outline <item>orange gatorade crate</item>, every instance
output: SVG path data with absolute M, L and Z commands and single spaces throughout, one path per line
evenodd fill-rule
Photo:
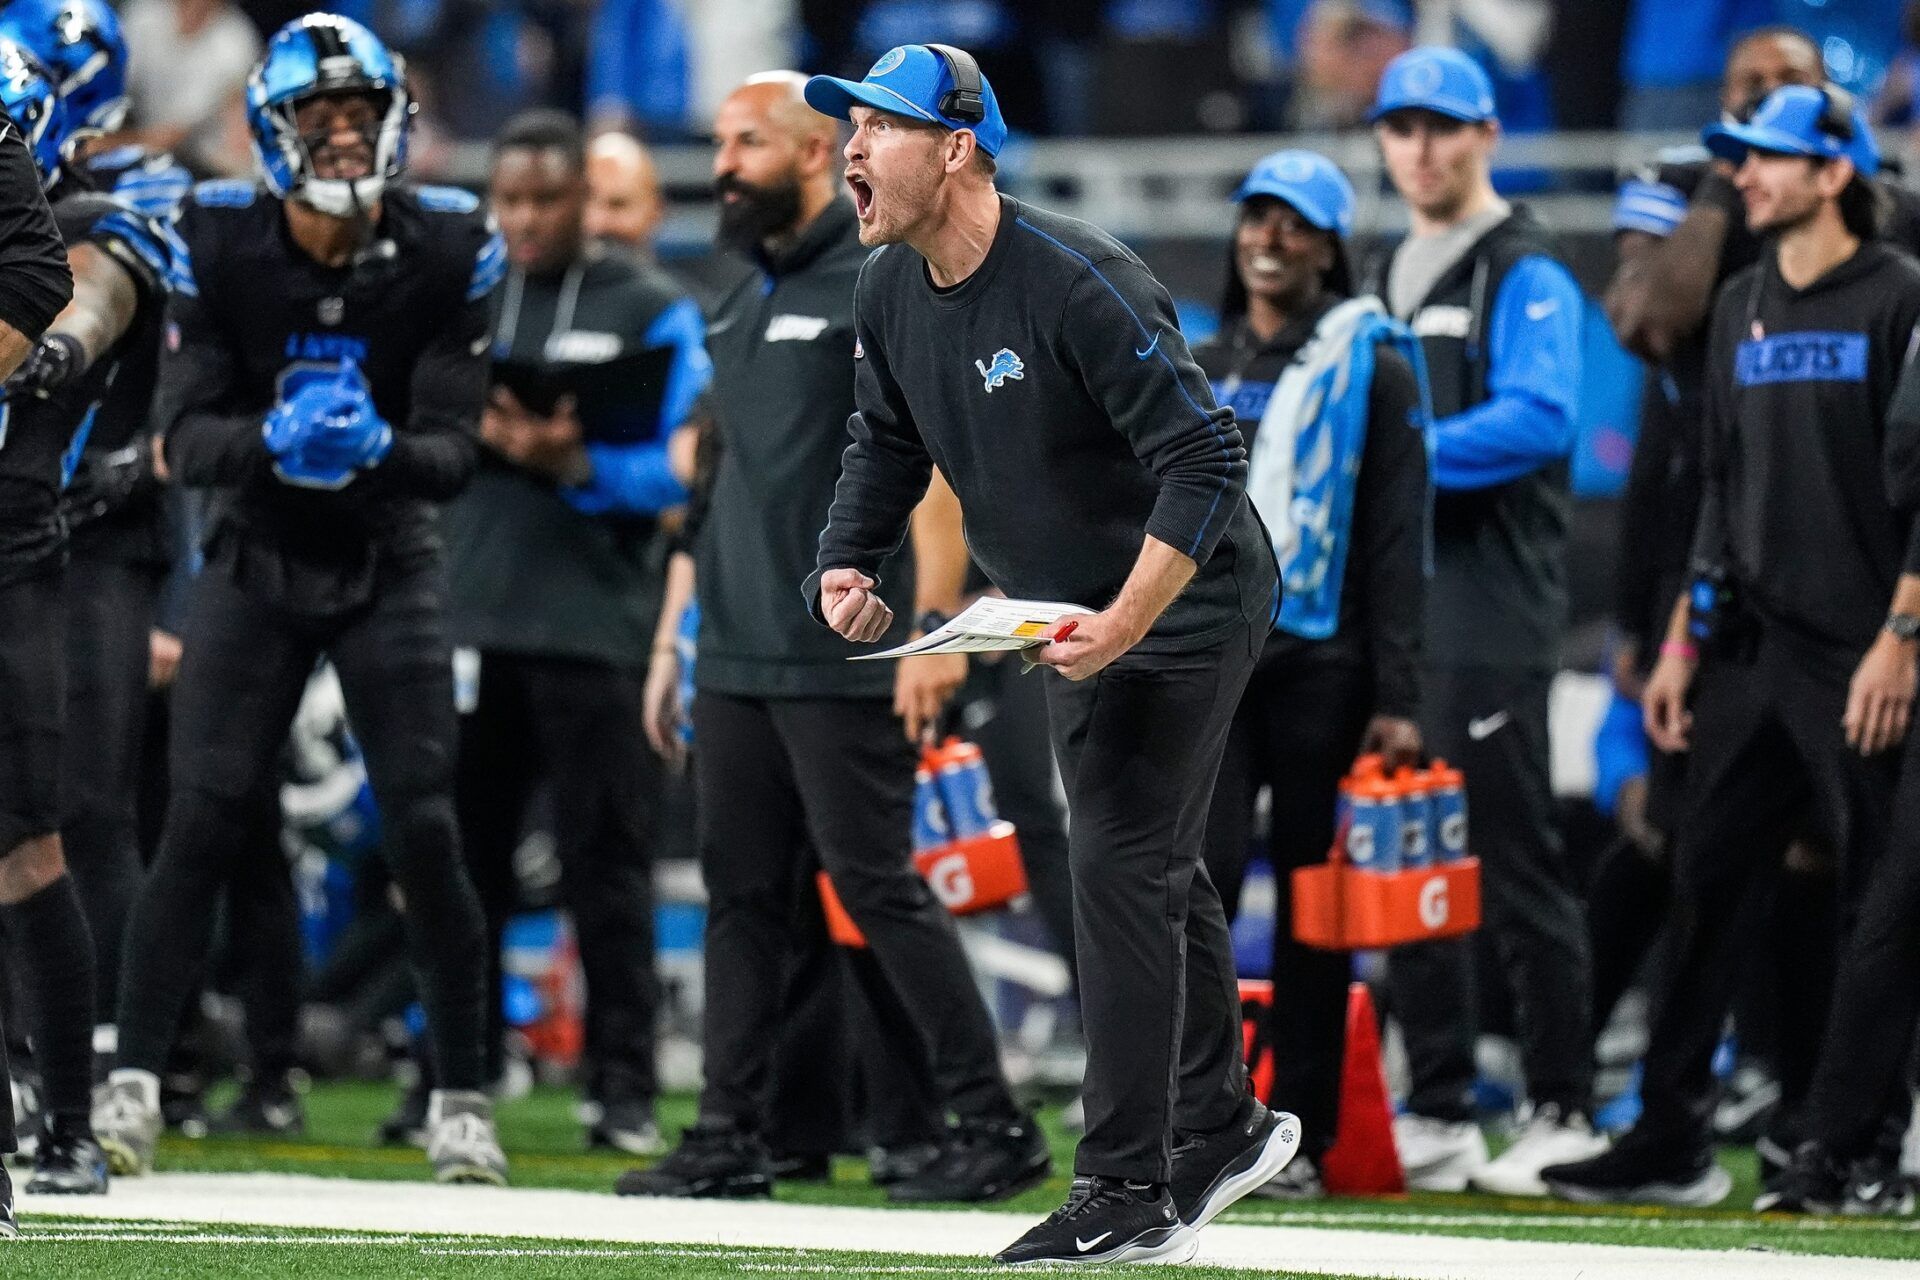
M 1305 945 L 1330 950 L 1375 949 L 1462 935 L 1479 927 L 1481 917 L 1480 866 L 1476 858 L 1401 871 L 1377 872 L 1357 869 L 1336 854 L 1328 862 L 1293 871 L 1293 935 Z
M 1015 827 L 1010 822 L 998 821 L 983 835 L 964 837 L 914 855 L 915 866 L 948 911 L 959 917 L 1001 908 L 1029 890 Z M 818 886 L 831 939 L 841 946 L 864 947 L 866 942 L 834 890 L 829 876 L 823 871 L 818 874 Z
M 1243 1025 L 1243 1055 L 1248 1068 L 1250 1084 L 1255 1096 L 1264 1102 L 1271 1101 L 1274 1075 L 1274 1049 L 1270 1037 L 1270 1017 L 1274 995 L 1272 981 L 1265 979 L 1241 978 L 1238 983 Z

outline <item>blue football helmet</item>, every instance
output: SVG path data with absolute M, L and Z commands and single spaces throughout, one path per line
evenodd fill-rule
M 58 178 L 68 134 L 65 111 L 51 74 L 22 44 L 0 37 L 0 102 L 25 140 L 39 167 L 43 188 L 50 188 Z
M 380 198 L 386 183 L 404 170 L 408 135 L 414 105 L 406 89 L 403 61 L 361 24 L 336 14 L 314 13 L 291 22 L 274 34 L 246 86 L 247 116 L 254 150 L 268 188 L 277 196 L 296 199 L 322 213 L 343 218 L 369 209 Z M 382 104 L 371 175 L 358 179 L 325 179 L 314 176 L 309 148 L 294 120 L 297 105 L 313 96 L 336 93 L 365 93 Z
M 128 108 L 127 85 L 128 50 L 116 13 L 104 0 L 8 0 L 0 10 L 0 35 L 27 47 L 51 73 L 64 104 L 71 129 L 111 132 L 119 128 Z

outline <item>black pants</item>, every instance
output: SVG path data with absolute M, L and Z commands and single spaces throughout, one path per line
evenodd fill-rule
M 796 866 L 810 843 L 878 962 L 875 968 L 911 1012 L 926 1044 L 943 1109 L 963 1117 L 1010 1118 L 1016 1110 L 999 1069 L 995 1034 L 949 916 L 910 863 L 914 752 L 885 701 L 864 699 L 754 699 L 701 690 L 693 708 L 702 869 L 709 898 L 706 929 L 703 1120 L 764 1132 L 774 1038 L 780 1030 L 782 978 L 794 953 L 793 901 Z
M 1078 978 L 1088 1053 L 1084 1090 L 1087 1129 L 1076 1154 L 1076 1174 L 1168 1182 L 1173 1131 L 1209 1131 L 1231 1122 L 1246 1093 L 1236 969 L 1225 913 L 1202 860 L 1209 806 L 1229 731 L 1254 664 L 1260 639 L 1250 627 L 1240 627 L 1215 647 L 1175 655 L 1126 654 L 1090 680 L 1075 683 L 1045 672 L 1056 754 L 1067 791 Z
M 411 956 L 421 983 L 440 1079 L 453 1090 L 481 1088 L 485 989 L 484 918 L 461 860 L 452 795 L 456 729 L 442 567 L 434 556 L 383 565 L 371 604 L 341 616 L 295 615 L 246 594 L 223 567 L 212 566 L 195 581 L 184 634 L 185 653 L 173 699 L 170 806 L 157 858 L 130 917 L 119 1017 L 122 1066 L 160 1072 L 181 1013 L 206 960 L 216 895 L 237 856 L 257 857 L 250 807 L 273 769 L 309 675 L 321 654 L 335 664 L 387 835 L 386 852 L 405 903 Z
M 1842 655 L 1818 654 L 1769 636 L 1750 662 L 1709 659 L 1696 678 L 1687 795 L 1674 852 L 1673 901 L 1664 967 L 1644 1066 L 1642 1127 L 1698 1149 L 1709 1144 L 1715 1095 L 1710 1065 L 1725 1019 L 1757 947 L 1767 938 L 1782 879 L 1781 832 L 1792 829 L 1810 804 L 1840 861 L 1843 903 L 1850 895 L 1849 881 L 1884 843 L 1898 762 L 1892 755 L 1866 760 L 1846 747 L 1841 726 L 1851 665 Z M 1872 973 L 1853 991 L 1838 991 L 1857 1019 L 1859 1002 L 1869 1002 L 1877 1018 L 1885 1000 L 1903 1000 L 1890 984 L 1893 974 Z M 1859 1100 L 1878 1117 L 1885 1095 Z M 1897 1052 L 1904 1056 L 1909 1039 L 1902 1037 Z
M 1867 1154 L 1893 1133 L 1904 1133 L 1903 1118 L 1910 1113 L 1909 1070 L 1914 1061 L 1915 1024 L 1920 1021 L 1920 744 L 1911 728 L 1904 744 L 1890 828 L 1884 849 L 1853 847 L 1861 856 L 1841 868 L 1843 932 L 1829 1019 L 1820 1046 L 1809 1099 L 1809 1115 L 1815 1136 L 1825 1139 L 1837 1155 L 1850 1160 Z
M 135 810 L 149 702 L 150 638 L 165 570 L 117 556 L 90 539 L 75 543 L 68 567 L 66 644 L 67 666 L 66 720 L 62 766 L 63 806 L 62 836 L 66 858 L 88 917 L 95 945 L 97 1022 L 113 1022 L 126 920 L 140 885 L 142 866 Z
M 1074 967 L 1071 872 L 1069 868 L 1066 817 L 1055 787 L 1055 767 L 1044 684 L 1037 674 L 1020 675 L 1020 662 L 1004 656 L 996 660 L 975 659 L 967 682 L 956 699 L 955 720 L 958 731 L 972 739 L 982 750 L 999 815 L 1016 826 L 1022 858 L 1034 903 L 1071 971 Z
M 1583 1112 L 1591 1105 L 1591 965 L 1585 916 L 1554 824 L 1548 738 L 1549 673 L 1499 668 L 1441 668 L 1425 673 L 1423 726 L 1428 751 L 1465 771 L 1471 848 L 1482 867 L 1483 926 L 1508 982 L 1531 1099 Z M 1471 1119 L 1477 1029 L 1472 938 L 1398 947 L 1391 958 L 1392 1007 L 1404 1031 L 1413 1075 L 1408 1110 L 1439 1119 Z
M 513 863 L 534 785 L 545 782 L 551 796 L 555 850 L 560 866 L 560 899 L 577 931 L 586 987 L 586 1049 L 589 1097 L 604 1103 L 651 1102 L 657 1091 L 655 1064 L 654 900 L 649 840 L 660 778 L 642 734 L 644 674 L 599 662 L 484 652 L 481 662 L 477 703 L 461 724 L 458 801 L 463 849 L 486 915 L 489 941 L 489 1071 L 497 1077 L 501 1064 L 500 939 L 518 898 Z
M 1371 672 L 1351 664 L 1262 658 L 1235 715 L 1208 819 L 1205 863 L 1231 919 L 1236 913 L 1248 855 L 1254 806 L 1262 788 L 1271 795 L 1270 854 L 1275 884 L 1271 1043 L 1274 1049 L 1273 1103 L 1301 1118 L 1306 1155 L 1318 1162 L 1332 1143 L 1337 1120 L 1351 959 L 1348 953 L 1315 949 L 1296 942 L 1292 930 L 1292 869 L 1324 861 L 1334 839 L 1339 781 L 1352 765 L 1373 709 Z
M 5 1029 L 0 1026 L 0 1083 L 9 1086 L 0 1089 L 0 1157 L 17 1151 L 16 1119 L 12 1106 L 11 1080 Z

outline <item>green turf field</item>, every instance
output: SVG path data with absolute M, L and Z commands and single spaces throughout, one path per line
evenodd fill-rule
M 534 1277 L 573 1275 L 608 1257 L 647 1259 L 646 1265 L 611 1273 L 677 1277 L 759 1274 L 946 1274 L 980 1268 L 977 1259 L 881 1258 L 765 1250 L 348 1235 L 312 1231 L 94 1224 L 30 1216 L 23 1224 L 36 1235 L 51 1229 L 55 1237 L 25 1249 L 8 1249 L 0 1270 L 5 1277 L 223 1275 L 311 1276 L 505 1274 Z M 1766 1218 L 1738 1211 L 1672 1211 L 1577 1207 L 1551 1202 L 1421 1194 L 1385 1200 L 1330 1200 L 1304 1205 L 1244 1202 L 1226 1216 L 1231 1221 L 1504 1239 L 1715 1249 L 1761 1249 L 1785 1253 L 1920 1260 L 1920 1221 Z M 420 1151 L 372 1147 L 371 1136 L 396 1096 L 388 1087 L 327 1084 L 308 1096 L 309 1133 L 302 1141 L 167 1138 L 161 1151 L 160 1167 L 176 1171 L 303 1173 L 355 1178 L 426 1179 L 429 1172 Z M 631 1158 L 583 1150 L 570 1092 L 542 1089 L 499 1110 L 501 1137 L 513 1161 L 515 1185 L 606 1191 Z M 782 1183 L 777 1198 L 798 1203 L 881 1206 L 885 1197 L 867 1184 L 861 1160 L 841 1159 L 830 1184 Z M 1073 1140 L 1045 1113 L 1060 1171 L 1051 1182 L 996 1208 L 1041 1216 L 1064 1196 Z M 1722 1154 L 1738 1185 L 1729 1205 L 1748 1205 L 1754 1193 L 1754 1161 L 1749 1151 Z M 666 1099 L 660 1119 L 671 1133 L 692 1120 L 691 1098 Z M 1247 1274 L 1209 1268 L 1182 1272 L 1199 1276 Z

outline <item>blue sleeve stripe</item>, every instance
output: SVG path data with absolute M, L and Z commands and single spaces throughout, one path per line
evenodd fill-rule
M 1044 232 L 1022 218 L 1018 218 L 1015 225 L 1032 233 L 1079 262 L 1110 291 L 1133 321 L 1142 343 L 1166 365 L 1180 394 L 1206 424 L 1220 446 L 1224 456 L 1231 460 L 1231 449 L 1212 414 L 1197 403 L 1187 389 L 1170 357 L 1158 345 L 1158 334 L 1151 334 L 1125 297 L 1088 257 Z M 1226 489 L 1224 477 L 1187 553 L 1195 559 Z M 1139 356 L 1140 347 L 1134 353 Z
M 161 226 L 161 233 L 169 248 L 170 269 L 167 275 L 167 286 L 172 293 L 187 297 L 198 297 L 197 283 L 192 266 L 190 251 L 172 222 Z
M 646 347 L 672 346 L 675 352 L 668 374 L 661 404 L 657 435 L 663 439 L 684 422 L 698 397 L 711 381 L 712 363 L 704 347 L 705 324 L 699 305 L 690 298 L 681 298 L 660 312 L 651 323 L 643 337 Z
M 95 224 L 95 232 L 108 235 L 122 242 L 154 272 L 158 281 L 164 284 L 173 277 L 172 256 L 163 233 L 149 221 L 129 211 L 109 214 Z
M 466 294 L 466 301 L 472 302 L 485 297 L 504 279 L 507 263 L 506 249 L 503 237 L 495 230 L 476 256 L 474 268 Z
M 1635 180 L 1622 184 L 1614 206 L 1613 225 L 1616 230 L 1640 230 L 1664 237 L 1685 218 L 1689 203 L 1683 194 L 1669 185 Z

